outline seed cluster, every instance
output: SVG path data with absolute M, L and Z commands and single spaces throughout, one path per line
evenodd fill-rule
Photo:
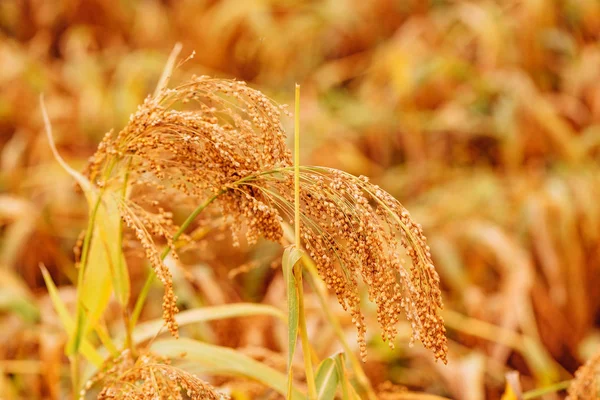
M 408 212 L 397 200 L 364 177 L 359 178 L 338 170 L 320 167 L 302 167 L 300 177 L 301 235 L 305 248 L 318 267 L 319 272 L 330 290 L 335 292 L 342 306 L 351 313 L 353 321 L 357 328 L 362 358 L 366 356 L 365 322 L 361 310 L 358 284 L 360 279 L 366 284 L 370 300 L 377 305 L 377 317 L 382 330 L 382 337 L 392 346 L 397 333 L 397 323 L 400 315 L 403 311 L 413 328 L 412 340 L 420 340 L 425 347 L 432 350 L 436 358 L 446 362 L 447 343 L 443 321 L 439 311 L 442 307 L 442 302 L 438 275 L 433 266 L 430 251 L 421 227 L 412 220 Z M 292 224 L 293 206 L 293 171 L 289 168 L 272 175 L 263 177 L 252 187 L 259 187 L 273 209 L 278 209 Z
M 570 400 L 597 400 L 600 396 L 600 351 L 599 351 L 581 367 L 577 371 L 575 374 L 575 378 L 569 387 L 567 399 Z
M 288 112 L 257 91 L 249 88 L 241 82 L 198 77 L 174 89 L 166 89 L 145 101 L 120 133 L 106 135 L 89 166 L 88 175 L 96 185 L 109 189 L 122 187 L 126 168 L 130 193 L 121 204 L 121 213 L 124 221 L 143 245 L 146 255 L 164 286 L 163 316 L 171 332 L 177 336 L 177 326 L 174 317 L 177 309 L 170 271 L 163 265 L 155 238 L 162 238 L 175 257 L 174 234 L 178 229 L 171 214 L 140 196 L 150 190 L 179 204 L 200 204 L 215 195 L 218 207 L 207 208 L 207 212 L 219 211 L 236 240 L 244 233 L 247 241 L 253 244 L 260 236 L 275 241 L 282 241 L 284 222 L 294 223 L 294 184 L 290 153 L 285 144 L 285 134 L 280 124 L 281 114 Z M 357 328 L 362 358 L 366 355 L 365 322 L 360 308 L 359 281 L 363 281 L 368 288 L 369 298 L 376 304 L 378 321 L 383 330 L 382 335 L 391 345 L 396 335 L 399 316 L 403 311 L 413 327 L 413 336 L 434 352 L 436 358 L 445 361 L 447 349 L 444 325 L 439 312 L 442 306 L 439 282 L 423 232 L 397 200 L 362 176 L 358 178 L 337 170 L 318 167 L 302 167 L 300 180 L 301 236 L 306 250 L 318 265 L 319 272 L 330 289 L 335 292 L 342 306 L 350 312 Z
M 200 76 L 176 88 L 163 90 L 157 96 L 148 98 L 131 117 L 127 126 L 116 135 L 112 131 L 106 134 L 89 164 L 87 173 L 91 181 L 105 190 L 120 193 L 126 175 L 130 194 L 121 204 L 120 209 L 123 220 L 142 244 L 148 259 L 165 289 L 163 301 L 163 316 L 171 333 L 177 337 L 177 326 L 174 316 L 177 312 L 176 297 L 173 290 L 171 274 L 162 261 L 155 242 L 156 238 L 163 238 L 169 248 L 174 251 L 173 236 L 178 228 L 173 222 L 171 214 L 158 207 L 158 202 L 148 205 L 147 193 L 171 198 L 171 204 L 199 204 L 210 196 L 223 191 L 242 177 L 291 164 L 291 156 L 285 144 L 285 135 L 280 123 L 281 114 L 285 112 L 285 107 L 277 106 L 263 94 L 246 86 L 244 82 L 220 80 Z M 254 242 L 260 235 L 275 240 L 281 235 L 280 217 L 261 206 L 259 201 L 251 196 L 232 195 L 227 192 L 221 202 L 222 210 L 232 228 L 238 227 L 237 221 L 244 218 L 249 222 L 248 239 Z
M 167 325 L 167 328 L 174 337 L 178 337 L 178 325 L 174 317 L 178 313 L 177 300 L 174 290 L 171 274 L 167 266 L 163 263 L 153 239 L 155 237 L 162 237 L 166 239 L 167 245 L 170 249 L 174 249 L 173 240 L 173 234 L 174 226 L 171 213 L 167 212 L 159 206 L 157 214 L 148 212 L 133 202 L 125 203 L 120 204 L 119 210 L 122 218 L 127 227 L 131 228 L 142 245 L 146 258 L 153 267 L 157 277 L 161 282 L 165 289 L 162 306 L 163 314 L 163 318 Z M 173 251 L 170 253 L 177 259 L 177 253 Z
M 174 189 L 190 195 L 205 196 L 207 191 L 214 191 L 243 177 L 291 163 L 291 155 L 285 144 L 285 134 L 280 123 L 280 118 L 286 107 L 278 106 L 258 91 L 248 88 L 244 82 L 220 80 L 202 76 L 193 78 L 190 82 L 173 89 L 165 89 L 155 97 L 149 97 L 131 117 L 129 124 L 115 137 L 112 133 L 106 135 L 89 166 L 90 176 L 100 184 L 102 179 L 106 179 L 106 169 L 112 167 L 106 161 L 114 156 L 121 159 L 125 156 L 133 157 L 135 177 L 149 183 L 155 182 L 162 189 Z
M 156 400 L 160 399 L 179 400 L 187 399 L 208 400 L 223 400 L 229 398 L 218 392 L 215 388 L 193 375 L 169 364 L 169 360 L 152 354 L 145 354 L 135 359 L 129 350 L 125 350 L 117 357 L 109 362 L 102 371 L 86 383 L 86 388 L 80 393 L 80 399 L 84 399 L 88 391 L 97 383 L 102 383 L 102 388 L 97 398 L 101 400 L 123 399 L 128 400 Z

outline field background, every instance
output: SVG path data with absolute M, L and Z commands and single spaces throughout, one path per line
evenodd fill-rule
M 279 102 L 293 104 L 294 83 L 301 84 L 302 164 L 336 167 L 357 175 L 365 175 L 398 198 L 425 229 L 442 283 L 450 351 L 449 366 L 438 363 L 419 345 L 408 347 L 409 327 L 403 325 L 393 352 L 380 340 L 373 310 L 367 309 L 369 355 L 365 370 L 375 387 L 392 384 L 456 399 L 499 399 L 504 390 L 506 372 L 518 370 L 524 391 L 570 379 L 575 370 L 600 347 L 600 4 L 597 0 L 405 1 L 372 0 L 278 1 L 1 0 L 0 15 L 0 398 L 63 398 L 68 395 L 68 364 L 63 352 L 66 337 L 50 303 L 38 264 L 46 265 L 66 302 L 75 301 L 73 247 L 87 220 L 87 205 L 72 180 L 53 159 L 45 137 L 37 97 L 44 92 L 59 151 L 76 169 L 82 169 L 107 130 L 120 130 L 144 98 L 153 91 L 175 42 L 183 43 L 182 59 L 195 52 L 195 56 L 176 70 L 172 81 L 180 82 L 195 74 L 244 80 Z M 282 249 L 270 243 L 232 249 L 227 239 L 216 236 L 203 254 L 174 279 L 183 309 L 245 300 L 284 306 L 283 283 L 277 265 Z M 263 318 L 214 322 L 189 333 L 232 347 L 280 368 L 285 367 L 285 350 L 279 346 L 271 319 Z M 321 357 L 334 353 L 340 347 L 308 294 L 309 332 Z M 142 261 L 130 263 L 134 300 L 148 267 Z M 154 288 L 143 319 L 160 317 L 161 287 Z M 356 332 L 348 316 L 336 308 L 353 344 Z M 241 381 L 236 383 L 260 399 L 261 386 Z M 108 313 L 105 320 L 110 331 L 118 316 Z M 283 120 L 291 136 L 293 120 Z M 564 398 L 564 391 L 543 398 Z

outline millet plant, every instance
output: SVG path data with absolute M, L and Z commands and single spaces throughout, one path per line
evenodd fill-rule
M 440 314 L 442 302 L 438 278 L 423 231 L 396 199 L 367 179 L 329 168 L 299 165 L 299 87 L 296 91 L 295 136 L 295 158 L 287 147 L 280 117 L 292 114 L 243 82 L 199 76 L 171 89 L 167 85 L 177 54 L 175 49 L 154 94 L 148 97 L 119 133 L 107 132 L 83 174 L 73 170 L 61 159 L 53 143 L 50 123 L 42 103 L 48 137 L 56 158 L 77 181 L 89 203 L 89 225 L 75 248 L 78 267 L 76 315 L 71 315 L 58 296 L 48 272 L 43 271 L 52 300 L 70 339 L 65 350 L 71 361 L 74 396 L 84 397 L 94 389 L 102 399 L 123 398 L 139 399 L 178 398 L 217 399 L 227 397 L 212 386 L 173 364 L 184 357 L 204 366 L 203 372 L 243 375 L 259 381 L 288 398 L 354 398 L 375 398 L 375 394 L 326 302 L 325 287 L 333 292 L 356 326 L 361 359 L 366 358 L 365 320 L 361 312 L 359 285 L 362 280 L 375 307 L 383 339 L 392 344 L 396 336 L 399 317 L 403 312 L 412 327 L 413 337 L 433 352 L 435 358 L 446 363 L 447 347 L 444 324 Z M 243 304 L 179 312 L 171 271 L 165 262 L 168 257 L 177 261 L 180 250 L 195 243 L 194 228 L 200 215 L 231 231 L 234 244 L 243 237 L 251 245 L 261 237 L 285 246 L 282 263 L 287 293 L 287 316 L 275 307 Z M 271 313 L 287 321 L 289 331 L 288 376 L 229 348 L 179 337 L 179 325 L 225 317 Z M 346 352 L 324 360 L 313 360 L 305 319 L 303 274 L 311 284 Z M 130 279 L 123 247 L 127 236 L 134 236 L 141 244 L 151 267 L 146 282 L 134 304 L 130 298 Z M 163 322 L 137 324 L 152 283 L 156 278 L 164 285 Z M 121 304 L 125 335 L 121 338 L 111 337 L 100 322 L 112 296 Z M 291 366 L 298 335 L 302 341 L 306 385 L 294 381 Z M 168 206 L 174 204 L 191 210 L 187 219 L 179 223 Z M 174 338 L 153 341 L 148 347 L 140 344 L 157 335 L 164 324 Z M 347 357 L 357 383 L 350 385 L 345 363 Z M 91 341 L 96 336 L 103 346 L 96 349 Z

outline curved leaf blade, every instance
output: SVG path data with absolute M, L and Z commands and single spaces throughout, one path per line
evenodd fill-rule
M 339 377 L 335 360 L 339 357 L 339 354 L 334 356 L 324 359 L 318 367 L 315 379 L 316 383 L 318 400 L 333 400 L 339 383 Z
M 294 274 L 294 266 L 298 263 L 302 256 L 302 252 L 294 246 L 288 246 L 285 250 L 282 259 L 282 266 L 284 278 L 286 286 L 288 313 L 288 398 L 292 389 L 293 377 L 292 363 L 297 343 L 299 323 L 299 297 L 296 280 Z
M 191 324 L 223 319 L 241 317 L 260 315 L 269 315 L 277 318 L 283 321 L 287 321 L 285 315 L 278 309 L 270 305 L 247 303 L 235 303 L 223 305 L 206 307 L 183 311 L 177 314 L 175 318 L 180 327 Z M 162 318 L 139 324 L 134 330 L 132 335 L 134 343 L 139 343 L 155 337 L 164 325 L 164 321 Z
M 210 344 L 184 338 L 178 339 L 166 339 L 155 342 L 151 347 L 151 352 L 167 357 L 179 360 L 186 359 L 194 362 L 194 368 L 210 374 L 221 375 L 243 376 L 258 381 L 285 396 L 287 392 L 286 376 L 280 372 L 230 348 Z M 291 394 L 288 398 L 292 400 L 302 400 L 306 397 L 296 389 L 293 389 Z
M 62 324 L 69 336 L 73 336 L 75 329 L 75 323 L 69 313 L 64 303 L 58 294 L 58 290 L 46 268 L 41 265 L 42 274 L 47 287 L 50 298 Z M 83 339 L 79 351 L 84 357 L 98 368 L 102 366 L 104 359 L 86 339 Z

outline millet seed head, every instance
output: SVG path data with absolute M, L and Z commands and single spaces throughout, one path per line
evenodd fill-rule
M 101 390 L 96 399 L 103 400 L 123 399 L 128 400 L 145 400 L 166 399 L 181 400 L 185 399 L 208 400 L 224 400 L 229 398 L 218 391 L 208 383 L 203 381 L 194 375 L 171 365 L 168 359 L 146 352 L 135 359 L 128 349 L 113 359 L 108 361 L 101 371 L 89 380 L 80 394 L 80 399 L 83 400 L 90 389 L 97 384 L 101 384 Z
M 248 242 L 253 244 L 260 236 L 279 243 L 283 238 L 282 223 L 293 223 L 294 207 L 293 167 L 280 120 L 285 108 L 276 105 L 264 95 L 241 82 L 195 77 L 191 81 L 173 89 L 164 89 L 155 97 L 149 97 L 132 116 L 127 126 L 117 134 L 110 133 L 105 136 L 87 171 L 92 182 L 108 190 L 121 188 L 127 172 L 129 191 L 121 206 L 122 219 L 140 241 L 158 277 L 165 287 L 163 315 L 171 332 L 177 336 L 177 325 L 174 318 L 177 309 L 171 274 L 162 261 L 156 240 L 163 240 L 175 257 L 175 233 L 178 229 L 169 213 L 135 194 L 151 190 L 169 199 L 170 204 L 200 204 L 212 196 L 218 196 L 210 212 L 219 211 L 236 240 L 243 231 Z M 419 340 L 439 359 L 446 361 L 447 345 L 444 325 L 440 313 L 442 303 L 438 277 L 421 227 L 412 220 L 407 210 L 392 196 L 363 177 L 356 177 L 338 170 L 319 167 L 302 167 L 300 179 L 301 236 L 305 249 L 318 266 L 319 273 L 345 309 L 349 311 L 357 328 L 361 356 L 366 355 L 365 322 L 360 306 L 359 281 L 365 282 L 371 300 L 375 303 L 383 339 L 392 343 L 396 336 L 399 316 L 403 311 L 413 328 L 413 340 Z
M 599 351 L 575 372 L 575 378 L 569 386 L 567 400 L 595 400 L 600 398 L 600 351 Z

